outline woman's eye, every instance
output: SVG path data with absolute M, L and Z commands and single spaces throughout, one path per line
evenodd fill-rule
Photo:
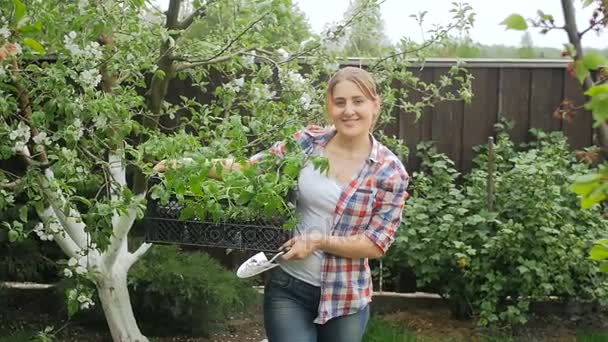
M 358 99 L 353 102 L 358 105 L 359 105 L 363 103 L 364 101 L 362 99 Z

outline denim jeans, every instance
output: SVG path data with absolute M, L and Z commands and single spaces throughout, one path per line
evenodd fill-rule
M 264 325 L 269 342 L 361 342 L 369 317 L 369 305 L 357 313 L 332 319 L 322 325 L 312 323 L 316 317 L 320 299 L 320 288 L 316 287 L 291 276 L 283 271 L 279 266 L 270 271 L 269 277 L 266 283 L 264 295 Z

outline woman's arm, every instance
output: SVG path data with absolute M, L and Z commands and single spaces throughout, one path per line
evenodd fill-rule
M 302 259 L 308 257 L 315 250 L 321 250 L 327 253 L 339 256 L 353 259 L 372 258 L 379 258 L 384 255 L 384 251 L 375 243 L 371 241 L 368 237 L 363 234 L 358 234 L 350 236 L 316 236 L 312 235 L 304 235 L 296 237 L 287 242 L 282 246 L 290 248 L 288 252 L 281 257 L 287 260 L 292 259 Z

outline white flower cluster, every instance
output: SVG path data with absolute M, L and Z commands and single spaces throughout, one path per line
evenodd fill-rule
M 9 139 L 15 141 L 15 145 L 13 147 L 13 152 L 19 152 L 23 151 L 26 147 L 29 140 L 31 136 L 30 129 L 24 122 L 20 122 L 16 130 L 11 131 L 9 134 Z
M 103 53 L 100 44 L 97 42 L 91 42 L 82 49 L 75 41 L 77 37 L 76 32 L 72 31 L 64 36 L 64 44 L 66 48 L 70 53 L 73 57 L 82 58 L 97 63 L 101 61 L 103 57 Z
M 242 76 L 241 78 L 235 79 L 230 82 L 225 84 L 223 87 L 228 90 L 234 91 L 236 93 L 240 92 L 241 89 L 244 85 L 244 79 Z
M 73 130 L 72 132 L 74 140 L 77 141 L 84 135 L 84 128 L 80 119 L 76 118 L 78 119 L 75 119 L 71 128 L 73 128 Z
M 310 108 L 310 105 L 312 101 L 312 97 L 308 94 L 307 93 L 303 93 L 299 101 L 300 103 L 303 107 L 306 110 Z
M 77 300 L 80 304 L 80 309 L 84 310 L 89 308 L 95 305 L 95 304 L 91 298 L 91 296 L 85 293 L 81 292 L 80 292 L 76 289 L 72 289 L 68 291 L 68 296 L 69 300 Z
M 51 144 L 51 139 L 47 136 L 46 132 L 40 132 L 36 135 L 32 139 L 36 145 L 35 148 L 36 151 L 39 152 L 43 151 L 45 145 L 47 146 Z
M 292 71 L 289 71 L 287 76 L 289 80 L 297 85 L 301 85 L 305 83 L 306 83 L 306 81 L 302 75 L 300 73 Z
M 98 70 L 96 69 L 87 69 L 89 70 L 85 70 L 80 73 L 77 80 L 83 87 L 88 88 L 95 88 L 101 81 L 102 77 Z
M 0 27 L 0 37 L 6 39 L 10 38 L 11 34 L 11 33 L 7 26 L 4 26 Z
M 248 53 L 250 54 L 242 57 L 244 66 L 249 66 L 253 64 L 255 61 L 256 53 L 255 49 Z
M 285 61 L 289 59 L 290 55 L 288 51 L 282 48 L 281 48 L 277 50 L 277 52 L 281 58 L 281 61 Z
M 89 1 L 87 0 L 78 0 L 78 9 L 81 15 L 82 14 L 86 11 L 86 10 L 89 5 Z
M 269 85 L 268 84 L 264 84 L 260 86 L 253 87 L 250 95 L 253 97 L 253 101 L 264 100 L 271 100 L 276 96 L 276 92 L 274 91 L 270 91 Z
M 72 31 L 70 33 L 64 36 L 64 46 L 75 59 L 76 62 L 81 65 L 82 69 L 84 69 L 79 75 L 77 80 L 84 88 L 94 88 L 98 85 L 102 78 L 96 66 L 103 60 L 103 52 L 99 42 L 91 42 L 82 48 L 75 41 L 77 37 L 76 32 Z
M 34 231 L 42 241 L 53 241 L 54 239 L 54 234 L 59 234 L 60 230 L 58 223 L 50 224 L 46 230 L 43 223 L 39 223 L 35 226 Z
M 87 269 L 83 266 L 80 264 L 79 259 L 74 258 L 70 258 L 68 261 L 68 268 L 64 269 L 63 273 L 65 277 L 69 278 L 73 276 L 74 272 L 78 275 L 82 275 L 86 273 L 87 273 Z

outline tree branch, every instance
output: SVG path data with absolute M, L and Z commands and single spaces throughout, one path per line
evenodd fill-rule
M 53 236 L 54 241 L 55 241 L 66 255 L 71 258 L 77 258 L 80 248 L 74 241 L 65 231 L 60 229 L 58 233 L 54 233 Z M 49 206 L 43 210 L 37 212 L 42 221 L 49 225 L 56 224 L 54 225 L 59 225 L 59 220 L 56 215 L 54 210 Z
M 105 254 L 104 261 L 105 265 L 109 268 L 113 266 L 120 254 L 127 252 L 127 236 L 137 216 L 138 205 L 145 199 L 145 193 L 142 193 L 135 196 L 130 204 L 126 214 L 120 214 L 119 212 L 115 211 L 112 219 L 113 233 L 110 239 L 110 246 Z
M 129 258 L 127 262 L 127 270 L 145 254 L 152 246 L 152 244 L 148 243 L 144 243 L 134 252 L 129 254 Z
M 236 52 L 232 54 L 215 58 L 216 59 L 199 61 L 194 61 L 187 63 L 182 63 L 176 66 L 176 71 L 181 71 L 192 68 L 200 66 L 213 64 L 222 63 L 232 59 L 233 58 L 255 49 L 256 48 L 247 48 L 249 49 L 244 49 Z
M 181 5 L 182 0 L 170 0 L 170 2 L 168 8 L 166 12 L 166 28 L 171 30 L 172 29 L 178 29 L 179 21 L 179 19 L 178 21 Z
M 68 203 L 60 189 L 52 189 L 51 185 L 55 180 L 54 175 L 51 169 L 47 168 L 45 171 L 45 180 L 42 185 L 44 191 L 48 197 L 50 206 L 53 210 L 58 220 L 61 224 L 66 232 L 72 239 L 80 249 L 84 249 L 90 239 L 89 235 L 85 230 L 86 225 L 81 220 L 80 213 L 76 210 Z M 68 212 L 66 216 L 64 207 Z
M 208 0 L 205 4 L 205 5 L 199 8 L 179 23 L 178 26 L 179 29 L 184 30 L 190 27 L 195 19 L 198 17 L 200 18 L 204 17 L 207 13 L 207 10 L 211 4 L 212 4 L 218 1 L 216 0 Z
M 583 59 L 583 50 L 581 40 L 581 35 L 579 34 L 576 22 L 575 11 L 572 0 L 561 0 L 565 23 L 565 31 L 567 32 L 570 43 L 575 47 L 576 55 L 573 60 L 578 61 Z M 608 125 L 606 122 L 602 122 L 598 129 L 600 143 L 604 149 L 608 149 Z M 591 76 L 587 76 L 583 83 L 583 90 L 587 90 L 594 86 L 594 82 Z
M 215 60 L 227 51 L 245 34 L 249 31 L 258 23 L 263 19 L 270 13 L 268 11 L 261 16 L 252 22 L 241 32 L 235 37 L 226 45 L 215 54 L 211 57 L 205 60 L 201 61 L 202 62 L 209 62 Z M 214 64 L 212 63 L 207 63 L 210 64 Z M 253 49 L 249 49 L 249 51 L 251 50 Z

